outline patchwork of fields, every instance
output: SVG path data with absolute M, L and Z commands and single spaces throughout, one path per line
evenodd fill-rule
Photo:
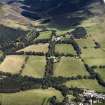
M 8 93 L 0 93 L 0 105 L 49 105 L 50 99 L 56 95 L 57 101 L 61 102 L 67 95 L 75 95 L 75 89 L 83 89 L 93 90 L 100 93 L 105 93 L 105 36 L 105 32 L 104 27 L 100 26 L 100 23 L 95 23 L 95 18 L 90 18 L 83 21 L 77 26 L 67 30 L 61 31 L 57 29 L 55 31 L 50 29 L 42 31 L 38 31 L 33 30 L 33 32 L 26 35 L 26 32 L 21 32 L 21 30 L 18 30 L 19 36 L 16 34 L 16 30 L 12 30 L 12 31 L 6 35 L 2 32 L 6 29 L 3 26 L 1 29 L 0 38 L 3 38 L 0 46 L 0 80 L 4 79 L 0 82 L 3 86 L 0 87 L 1 89 L 9 84 L 8 81 L 11 82 L 8 90 L 7 86 L 3 91 L 5 91 L 6 88 Z M 15 88 L 14 83 L 17 87 L 18 92 L 12 93 L 10 91 Z M 77 29 L 83 29 L 80 33 Z M 11 30 L 11 28 L 7 29 L 6 27 L 7 32 Z M 12 32 L 16 37 L 10 34 Z M 80 35 L 83 30 L 84 34 Z M 1 52 L 2 46 L 4 48 Z M 21 34 L 25 34 L 22 37 Z M 4 35 L 4 37 L 1 36 Z M 9 36 L 9 38 L 6 37 Z M 1 44 L 4 43 L 4 45 Z

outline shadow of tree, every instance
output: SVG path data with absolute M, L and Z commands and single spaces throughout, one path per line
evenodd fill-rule
M 87 32 L 85 28 L 83 27 L 77 27 L 76 29 L 71 32 L 72 36 L 77 39 L 85 37 L 87 34 Z

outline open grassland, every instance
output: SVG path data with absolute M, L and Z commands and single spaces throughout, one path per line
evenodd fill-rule
M 12 73 L 12 74 L 19 73 L 23 64 L 24 64 L 25 58 L 27 56 L 21 55 L 8 55 L 10 56 L 6 56 L 6 57 L 2 63 L 1 63 L 0 67 L 0 71 Z
M 71 46 L 73 45 L 65 44 L 56 44 L 55 47 L 55 53 L 64 54 L 65 55 L 69 54 L 76 55 L 76 53 L 73 47 Z
M 101 68 L 100 70 L 100 68 L 96 68 L 95 70 L 101 77 L 105 82 L 105 68 Z
M 89 48 L 94 48 L 95 46 L 95 45 L 94 41 L 90 38 L 85 38 L 87 39 L 76 39 L 77 44 L 82 48 L 86 47 Z
M 33 44 L 35 45 L 31 45 L 23 49 L 22 49 L 18 51 L 31 52 L 40 52 L 47 53 L 48 52 L 48 48 L 49 44 Z
M 38 89 L 27 91 L 15 93 L 0 94 L 2 100 L 1 101 L 2 105 L 49 105 L 49 101 L 52 96 L 56 96 L 59 101 L 60 101 L 64 98 L 63 97 L 60 92 L 52 88 L 48 88 L 50 89 Z
M 105 58 L 100 58 L 96 57 L 98 58 L 86 58 L 84 59 L 85 63 L 89 65 L 90 66 L 94 66 L 95 65 L 96 66 L 105 65 Z
M 105 87 L 102 87 L 101 84 L 100 86 L 96 80 L 90 80 L 86 79 L 88 80 L 74 80 L 66 82 L 65 85 L 68 87 L 75 87 L 87 89 L 94 90 L 98 92 L 105 92 Z
M 51 31 L 47 31 L 43 32 L 40 32 L 40 35 L 36 38 L 39 39 L 50 39 L 51 37 Z
M 105 57 L 105 53 L 102 49 L 98 48 L 99 49 L 91 48 L 83 49 L 82 47 L 81 52 L 82 52 L 81 55 L 82 58 L 101 58 Z
M 94 39 L 95 40 L 100 43 L 101 46 L 104 47 L 105 47 L 105 34 L 104 36 L 105 31 L 104 26 L 100 23 L 101 24 L 97 24 L 95 25 L 90 27 L 86 27 L 88 33 L 90 38 Z M 105 24 L 104 23 L 104 25 L 105 25 Z
M 96 103 L 98 104 L 93 104 L 96 105 L 105 105 L 105 103 Z
M 69 57 L 62 57 L 59 62 L 55 63 L 54 66 L 54 76 L 59 76 L 68 77 L 80 75 L 82 76 L 87 75 L 89 75 L 84 66 L 80 59 L 73 58 Z
M 26 64 L 25 65 L 24 69 L 23 70 L 22 75 L 32 76 L 33 77 L 40 78 L 44 76 L 44 71 L 45 73 L 44 69 L 45 71 L 46 59 L 44 56 L 29 56 L 29 58 Z

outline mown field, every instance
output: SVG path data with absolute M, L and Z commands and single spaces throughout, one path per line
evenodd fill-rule
M 60 92 L 52 88 L 48 88 L 50 89 L 36 89 L 22 92 L 14 93 L 0 94 L 0 104 L 5 105 L 49 105 L 49 101 L 52 96 L 56 96 L 58 98 L 56 99 L 60 101 L 64 98 L 63 97 Z
M 76 53 L 73 47 L 71 46 L 73 45 L 67 44 L 56 44 L 55 47 L 55 53 L 67 55 L 69 54 L 74 55 L 76 55 Z
M 26 56 L 24 55 L 10 55 L 6 56 L 6 57 L 2 63 L 1 63 L 0 67 L 0 71 L 7 72 L 8 72 L 12 74 L 16 74 L 20 72 L 21 68 L 25 61 Z
M 74 80 L 66 82 L 65 85 L 68 87 L 76 87 L 86 89 L 94 90 L 98 92 L 105 92 L 105 87 L 102 87 L 102 86 L 98 84 L 97 80 L 87 80 L 89 79 L 85 80 L 84 79 L 82 80 Z
M 74 58 L 68 57 L 61 57 L 60 61 L 54 64 L 54 76 L 59 76 L 68 77 L 80 75 L 82 76 L 87 75 L 89 75 L 87 71 L 86 70 L 86 69 L 80 59 L 76 58 L 78 59 Z
M 36 38 L 39 39 L 50 39 L 51 37 L 51 31 L 47 31 L 43 32 L 40 32 L 40 35 Z
M 48 52 L 48 48 L 49 44 L 33 44 L 35 45 L 31 45 L 27 47 L 26 47 L 23 49 L 22 49 L 18 51 L 31 52 L 40 52 L 47 53 Z
M 43 78 L 45 72 L 46 58 L 43 56 L 29 56 L 29 57 L 26 63 L 24 68 L 23 69 L 22 75 L 25 76 L 26 75 L 31 77 L 40 78 L 42 77 Z

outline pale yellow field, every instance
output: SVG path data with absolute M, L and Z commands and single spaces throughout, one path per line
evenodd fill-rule
M 0 67 L 0 71 L 7 72 L 9 72 L 13 74 L 18 73 L 20 70 L 22 65 L 24 64 L 25 57 L 23 54 L 22 56 L 20 55 L 16 56 L 18 55 L 8 55 L 10 56 L 6 56 L 6 57 L 2 63 L 1 63 Z
M 41 52 L 45 53 L 48 52 L 48 45 L 50 44 L 33 44 L 35 45 L 31 45 L 23 49 L 19 50 L 19 51 L 32 52 Z

